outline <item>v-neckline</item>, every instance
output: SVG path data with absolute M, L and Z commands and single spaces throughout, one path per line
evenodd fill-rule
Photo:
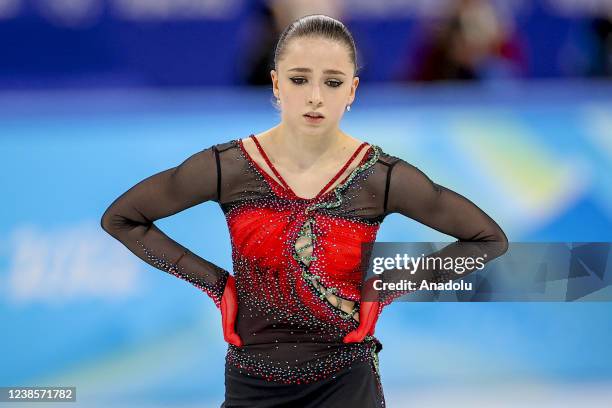
M 361 143 L 342 167 L 323 187 L 313 198 L 306 198 L 298 196 L 284 179 L 274 166 L 265 151 L 253 133 L 249 137 L 253 140 L 262 157 L 277 178 L 278 180 L 270 176 L 270 174 L 262 169 L 246 150 L 243 145 L 242 140 L 239 139 L 240 144 L 244 152 L 250 160 L 268 180 L 272 181 L 279 187 L 295 198 L 306 201 L 313 201 L 325 196 L 334 191 L 336 187 L 343 184 L 350 175 L 350 173 L 337 185 L 331 189 L 330 188 L 345 171 L 364 147 L 369 144 L 365 141 Z M 357 167 L 362 164 L 367 157 L 367 152 L 360 161 L 359 165 Z M 371 150 L 371 145 L 369 147 Z

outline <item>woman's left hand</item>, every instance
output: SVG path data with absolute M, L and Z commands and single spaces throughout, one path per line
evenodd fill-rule
M 373 335 L 375 330 L 375 326 L 379 315 L 381 304 L 375 301 L 373 302 L 364 301 L 360 303 L 359 318 L 359 324 L 358 328 L 348 333 L 343 339 L 343 343 L 362 342 L 367 335 Z

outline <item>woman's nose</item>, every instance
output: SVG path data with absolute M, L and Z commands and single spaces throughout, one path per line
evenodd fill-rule
M 321 97 L 320 88 L 318 85 L 312 87 L 309 103 L 316 105 L 319 105 L 321 102 Z

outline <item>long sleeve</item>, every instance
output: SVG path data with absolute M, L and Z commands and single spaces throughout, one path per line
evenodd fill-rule
M 386 214 L 393 213 L 401 214 L 438 231 L 456 238 L 456 242 L 429 256 L 445 259 L 455 259 L 467 257 L 484 257 L 486 263 L 498 257 L 507 251 L 508 245 L 507 237 L 497 223 L 470 200 L 455 192 L 435 183 L 419 169 L 403 160 L 399 159 L 391 165 L 388 171 L 385 205 Z M 425 269 L 414 266 L 411 273 L 395 270 L 385 272 L 380 278 L 386 282 L 395 282 L 405 279 L 416 282 L 424 280 L 431 282 L 441 282 L 464 277 L 467 273 L 458 274 L 446 269 L 438 268 Z M 394 291 L 390 292 L 382 291 L 377 294 L 379 300 L 386 305 L 395 298 L 409 292 Z M 468 268 L 468 274 L 476 268 Z
M 117 198 L 107 209 L 101 219 L 101 227 L 136 255 L 149 264 L 159 269 L 172 274 L 189 282 L 210 296 L 219 309 L 221 299 L 229 273 L 221 268 L 193 253 L 169 237 L 155 225 L 154 221 L 172 215 L 206 201 L 211 200 L 218 201 L 218 188 L 220 180 L 220 169 L 217 150 L 212 146 L 185 159 L 180 165 L 160 172 L 141 181 Z
M 484 241 L 507 242 L 506 236 L 497 223 L 471 201 L 457 193 L 433 182 L 418 168 L 401 159 L 388 170 L 390 179 L 387 195 L 387 213 L 400 213 L 445 234 L 452 236 L 461 241 Z

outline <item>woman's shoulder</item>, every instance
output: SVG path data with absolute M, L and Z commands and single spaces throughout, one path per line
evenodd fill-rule
M 377 145 L 376 148 L 377 148 L 379 152 L 378 161 L 385 165 L 391 166 L 400 161 L 403 161 L 403 159 L 399 157 L 394 155 L 388 151 Z
M 233 149 L 237 149 L 239 146 L 239 141 L 242 139 L 236 138 L 231 139 L 227 139 L 219 141 L 214 141 L 204 145 L 201 149 L 206 152 L 217 154 Z
M 378 144 L 376 143 L 365 140 L 366 143 L 371 147 L 372 151 L 377 157 L 376 162 L 386 166 L 390 166 L 394 164 L 399 161 L 404 161 L 399 157 L 394 155 Z
M 204 161 L 214 161 L 218 163 L 234 163 L 236 158 L 240 157 L 239 140 L 235 138 L 233 139 L 227 139 L 219 141 L 211 141 L 199 148 L 201 149 L 192 156 Z
M 221 152 L 225 151 L 229 149 L 236 148 L 238 147 L 238 143 L 240 139 L 236 138 L 232 139 L 227 139 L 224 141 L 220 141 L 213 144 L 209 147 L 215 149 L 219 152 Z
M 393 167 L 397 162 L 402 162 L 409 165 L 405 160 L 398 156 L 394 155 L 378 144 L 370 140 L 359 138 L 346 133 L 344 134 L 351 139 L 354 146 L 358 146 L 364 143 L 370 147 L 369 151 L 371 152 L 369 156 L 371 161 L 376 157 L 375 163 L 380 163 L 383 167 Z

